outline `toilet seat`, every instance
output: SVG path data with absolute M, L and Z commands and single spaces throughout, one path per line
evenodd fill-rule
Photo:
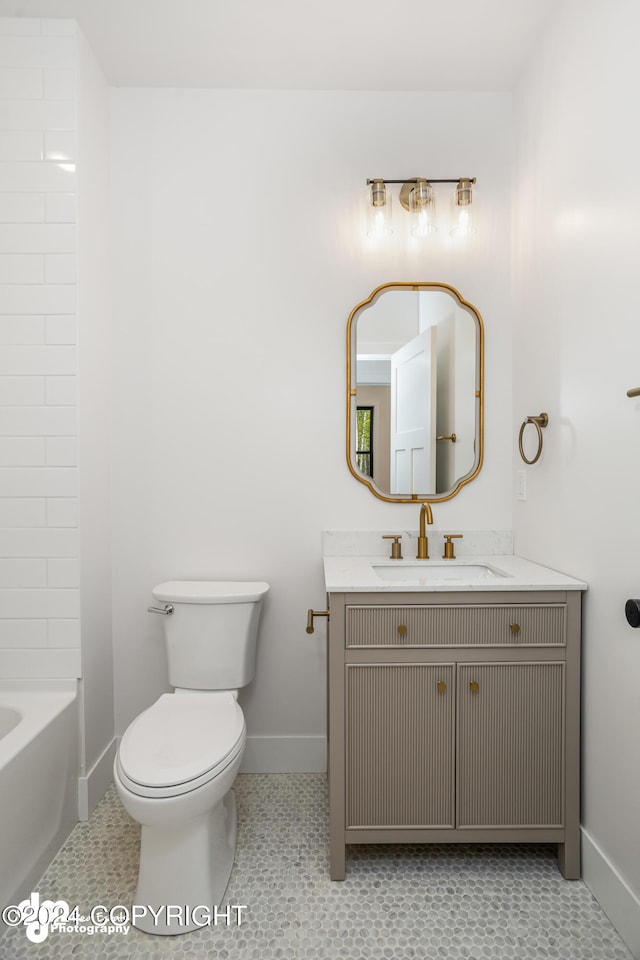
M 141 796 L 162 798 L 176 796 L 190 792 L 205 784 L 221 773 L 242 751 L 246 738 L 244 716 L 233 694 L 226 692 L 204 693 L 182 691 L 178 694 L 165 694 L 133 721 L 123 735 L 116 760 L 116 768 L 122 784 L 133 793 Z

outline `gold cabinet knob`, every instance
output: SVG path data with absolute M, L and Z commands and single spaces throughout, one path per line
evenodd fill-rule
M 516 635 L 520 633 L 521 628 L 519 624 L 517 623 L 510 623 L 510 629 L 512 633 L 512 634 Z
M 398 634 L 403 637 L 407 635 L 408 629 L 406 625 L 402 624 L 398 625 L 397 630 Z
M 477 693 L 479 690 L 479 684 L 476 680 L 471 680 L 469 684 L 470 691 L 473 693 Z
M 441 680 L 437 682 L 436 686 L 439 693 L 443 693 L 446 692 L 447 686 L 445 682 Z

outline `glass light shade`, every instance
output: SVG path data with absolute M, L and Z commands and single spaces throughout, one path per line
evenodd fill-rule
M 464 239 L 471 236 L 476 232 L 475 213 L 472 201 L 472 185 L 469 179 L 463 178 L 457 184 L 452 194 L 451 228 L 450 233 L 453 238 Z
M 411 219 L 411 236 L 419 238 L 428 237 L 437 231 L 435 220 L 435 196 L 431 185 L 426 179 L 418 179 L 409 195 L 409 211 Z
M 389 236 L 393 233 L 391 222 L 392 208 L 391 197 L 383 180 L 372 180 L 369 185 L 367 209 L 367 236 L 373 239 L 378 239 Z

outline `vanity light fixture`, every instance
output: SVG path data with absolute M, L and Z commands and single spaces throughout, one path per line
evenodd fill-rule
M 476 184 L 476 178 L 434 179 L 417 177 L 404 180 L 395 180 L 378 178 L 366 180 L 369 191 L 367 235 L 372 238 L 388 237 L 393 232 L 391 222 L 391 193 L 387 189 L 387 185 L 401 184 L 399 198 L 401 206 L 411 215 L 411 236 L 419 239 L 428 237 L 437 231 L 435 194 L 432 184 L 456 184 L 452 196 L 452 222 L 450 233 L 452 237 L 461 238 L 471 235 L 474 231 L 472 212 L 472 184 Z

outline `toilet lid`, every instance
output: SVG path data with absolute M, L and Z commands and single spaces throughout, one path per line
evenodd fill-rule
M 182 693 L 165 694 L 131 723 L 122 738 L 119 749 L 119 764 L 126 777 L 139 784 L 154 788 L 168 787 L 186 784 L 223 765 L 230 754 L 235 754 L 245 731 L 244 716 L 234 696 L 230 693 Z

